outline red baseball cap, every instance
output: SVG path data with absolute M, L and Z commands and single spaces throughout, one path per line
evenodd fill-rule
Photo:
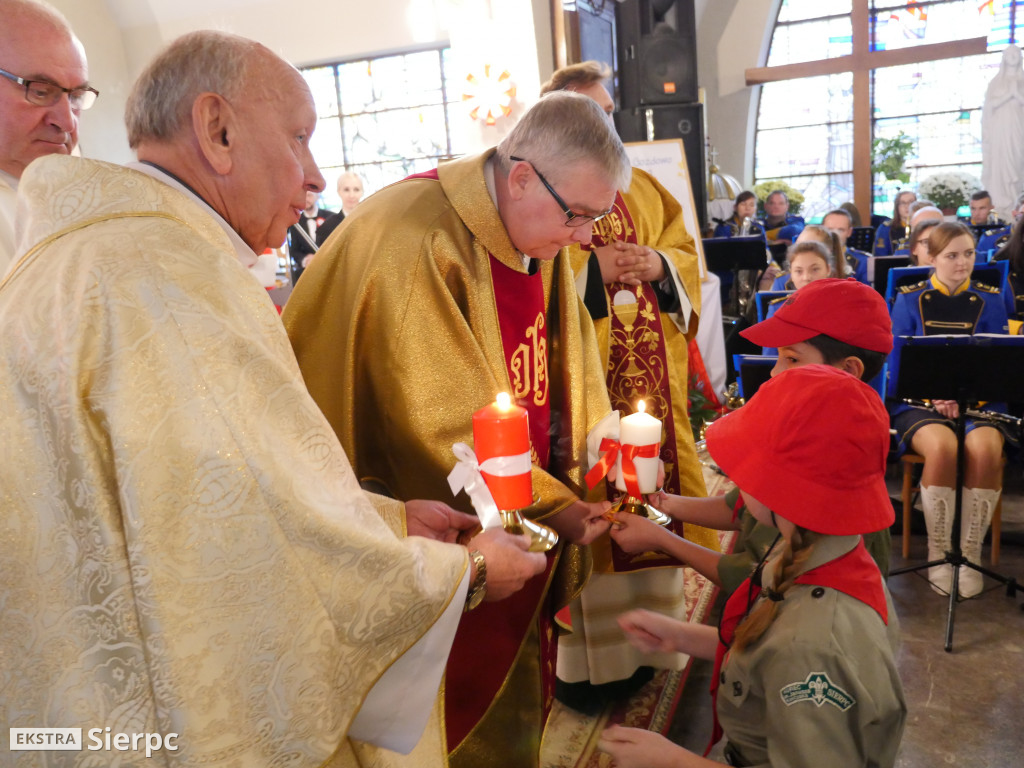
M 713 460 L 740 488 L 779 515 L 808 530 L 834 535 L 863 534 L 891 526 L 895 516 L 884 478 L 889 441 L 889 416 L 876 391 L 855 377 L 831 366 L 809 365 L 785 371 L 767 381 L 745 405 L 710 424 L 706 434 L 706 446 Z
M 759 346 L 776 348 L 794 344 L 822 334 L 856 347 L 888 354 L 893 348 L 892 326 L 887 304 L 882 296 L 870 287 L 853 279 L 825 278 L 811 282 L 787 298 L 781 307 L 771 317 L 742 331 L 741 335 Z

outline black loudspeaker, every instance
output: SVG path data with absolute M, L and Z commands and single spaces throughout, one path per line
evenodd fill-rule
M 620 109 L 614 116 L 618 133 L 624 142 L 639 142 L 651 140 L 678 139 L 682 140 L 688 167 L 698 220 L 703 230 L 707 220 L 706 205 L 707 191 L 706 187 L 705 140 L 703 126 L 703 104 L 696 103 L 653 106 Z M 695 238 L 701 233 L 691 233 Z
M 686 103 L 698 101 L 694 0 L 625 0 L 617 6 L 620 102 L 623 108 L 648 105 Z

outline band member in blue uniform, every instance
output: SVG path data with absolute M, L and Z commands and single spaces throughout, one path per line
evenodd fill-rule
M 1007 314 L 999 289 L 970 280 L 975 261 L 975 241 L 969 229 L 961 222 L 944 222 L 929 230 L 927 261 L 935 270 L 930 279 L 900 289 L 892 311 L 894 336 L 955 335 L 1007 332 Z M 933 408 L 919 408 L 897 403 L 891 407 L 893 427 L 897 430 L 899 452 L 912 451 L 925 457 L 920 494 L 928 532 L 928 559 L 938 560 L 950 549 L 954 509 L 956 466 L 955 420 L 959 411 L 956 401 L 931 400 Z M 982 543 L 1001 493 L 1002 453 L 1005 440 L 1013 438 L 1008 428 L 999 422 L 967 419 L 966 462 L 960 547 L 966 559 L 978 564 L 980 560 Z M 970 568 L 960 571 L 959 595 L 971 598 L 982 591 L 982 575 Z M 952 583 L 952 566 L 945 564 L 929 568 L 929 578 L 934 590 L 948 594 Z M 890 381 L 897 380 L 898 372 L 890 362 Z M 985 409 L 1000 410 L 999 404 L 986 404 Z
M 761 223 L 764 229 L 769 245 L 781 241 L 791 245 L 803 229 L 805 223 L 802 217 L 789 213 L 789 202 L 787 194 L 781 190 L 773 190 L 767 197 L 764 204 L 765 218 Z
M 734 213 L 729 219 L 719 222 L 714 231 L 714 237 L 761 236 L 764 240 L 765 234 L 762 224 L 756 219 L 756 197 L 752 191 L 742 191 L 737 196 L 734 202 Z
M 1015 311 L 1010 317 L 1010 332 L 1020 335 L 1024 321 L 1024 216 L 1017 219 L 1005 244 L 994 257 L 997 260 L 1009 260 L 1008 281 L 1013 292 L 1015 300 Z
M 900 247 L 909 234 L 910 204 L 917 199 L 916 193 L 909 191 L 900 191 L 895 198 L 893 217 L 880 224 L 876 232 L 873 254 L 876 256 L 893 255 Z
M 848 239 L 853 233 L 853 218 L 849 211 L 841 208 L 837 208 L 826 213 L 822 220 L 822 226 L 836 233 L 839 237 L 841 246 L 844 252 L 845 261 L 852 276 L 862 283 L 869 283 L 867 267 L 870 254 L 853 248 L 848 245 Z
M 827 274 L 818 274 L 801 282 L 805 284 L 821 277 L 841 277 L 852 276 L 852 271 L 847 269 L 840 238 L 838 234 L 819 225 L 810 224 L 804 227 L 796 239 L 794 245 L 806 243 L 818 243 L 822 245 L 828 257 L 826 260 L 828 269 Z M 791 270 L 794 252 L 791 248 L 787 253 L 787 270 L 776 277 L 771 286 L 771 290 L 797 290 L 800 286 Z

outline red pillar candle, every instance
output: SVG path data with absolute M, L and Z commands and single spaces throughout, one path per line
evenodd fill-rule
M 477 411 L 473 416 L 474 447 L 478 462 L 482 465 L 489 459 L 504 457 L 530 456 L 530 441 L 527 409 L 511 403 L 507 393 L 500 393 L 496 402 Z M 499 509 L 508 510 L 519 509 L 532 504 L 532 478 L 528 460 L 526 473 L 499 476 L 482 470 L 482 475 Z

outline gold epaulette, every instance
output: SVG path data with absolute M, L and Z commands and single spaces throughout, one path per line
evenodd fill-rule
M 769 302 L 769 306 L 777 304 L 781 302 L 784 302 L 791 297 L 787 295 L 773 299 Z
M 999 288 L 975 281 L 971 281 L 970 286 L 971 288 L 985 293 L 998 294 L 1001 292 Z
M 929 283 L 928 279 L 915 284 L 900 286 L 898 291 L 901 293 L 910 293 L 925 288 Z

